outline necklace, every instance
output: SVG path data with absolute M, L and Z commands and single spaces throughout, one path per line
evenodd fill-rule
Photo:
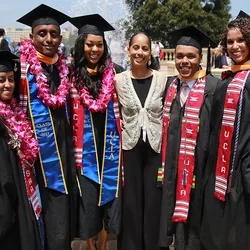
M 37 52 L 29 39 L 22 42 L 20 49 L 20 52 L 25 56 L 27 61 L 30 66 L 30 72 L 34 75 L 36 79 L 36 83 L 38 92 L 37 97 L 42 100 L 45 105 L 54 109 L 55 109 L 64 105 L 66 101 L 66 97 L 68 93 L 70 86 L 68 78 L 69 71 L 66 62 L 66 58 L 58 51 L 59 58 L 57 63 L 57 67 L 59 71 L 59 76 L 61 81 L 56 93 L 51 95 L 50 89 L 47 82 L 47 77 L 43 74 L 43 69 L 37 55 Z
M 26 119 L 26 115 L 19 105 L 17 104 L 15 99 L 13 98 L 10 104 L 6 104 L 0 101 L 0 115 L 1 119 L 6 127 L 7 127 L 10 138 L 9 144 L 12 148 L 16 148 L 18 152 L 18 155 L 22 164 L 26 163 L 29 167 L 33 165 L 37 157 L 39 149 L 38 143 L 34 136 L 31 126 L 30 122 Z
M 89 111 L 94 112 L 101 112 L 105 111 L 107 107 L 109 102 L 111 99 L 114 92 L 114 78 L 113 63 L 110 63 L 109 67 L 103 72 L 102 77 L 102 86 L 100 92 L 100 93 L 96 99 L 93 99 L 93 96 L 91 95 L 86 87 L 84 87 L 80 90 L 77 88 L 76 83 L 75 74 L 73 74 L 72 81 L 73 84 L 76 88 L 77 89 L 82 103 Z

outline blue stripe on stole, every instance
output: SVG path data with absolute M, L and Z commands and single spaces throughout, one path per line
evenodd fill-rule
M 84 108 L 84 124 L 83 145 L 83 155 L 82 159 L 83 173 L 84 176 L 99 184 L 100 184 L 99 167 L 98 161 L 97 148 L 95 139 L 94 128 L 92 118 L 92 116 L 90 112 L 87 108 Z
M 120 155 L 121 151 L 120 138 L 116 122 L 113 105 L 115 104 L 111 100 L 108 105 L 108 111 L 106 123 L 106 130 L 105 144 L 104 166 L 102 175 L 101 188 L 99 204 L 101 206 L 116 198 L 118 194 L 119 185 Z
M 56 139 L 53 122 L 49 108 L 43 104 L 41 100 L 37 96 L 37 90 L 34 76 L 28 72 L 29 92 L 28 97 L 30 100 L 29 105 L 32 122 L 35 134 L 39 144 L 40 150 L 40 160 L 42 171 L 44 175 L 45 186 L 49 188 L 57 191 L 63 193 L 68 193 L 65 181 L 64 176 L 63 170 Z
M 88 178 L 99 184 L 100 184 L 100 191 L 99 206 L 101 206 L 116 198 L 118 189 L 119 181 L 120 154 L 120 139 L 116 123 L 113 107 L 113 101 L 110 101 L 108 105 L 108 111 L 106 114 L 105 126 L 104 143 L 104 155 L 102 165 L 101 181 L 100 180 L 100 176 L 98 162 L 98 158 L 93 128 L 93 124 L 91 114 L 85 107 L 84 111 L 84 124 L 83 147 L 83 175 Z

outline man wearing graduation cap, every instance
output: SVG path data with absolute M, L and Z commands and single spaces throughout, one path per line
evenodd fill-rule
M 82 195 L 79 204 L 79 226 L 80 238 L 87 241 L 89 250 L 96 249 L 92 236 L 98 235 L 97 249 L 106 250 L 106 245 L 107 233 L 105 232 L 116 234 L 120 233 L 120 215 L 121 215 L 119 194 L 120 180 L 121 147 L 120 138 L 120 132 L 121 132 L 117 97 L 114 90 L 114 73 L 121 71 L 121 68 L 113 64 L 104 35 L 104 31 L 115 30 L 104 18 L 97 14 L 71 18 L 71 22 L 79 29 L 74 49 L 74 59 L 72 73 L 72 87 L 71 92 L 72 112 L 73 138 L 75 149 L 75 156 L 77 168 L 80 172 L 79 181 Z
M 68 112 L 66 101 L 70 86 L 68 78 L 68 70 L 65 57 L 60 53 L 58 49 L 62 39 L 60 25 L 69 20 L 68 16 L 48 6 L 42 4 L 31 11 L 16 21 L 32 27 L 32 32 L 29 38 L 32 40 L 23 41 L 20 48 L 21 56 L 21 74 L 20 97 L 22 106 L 28 113 L 33 125 L 33 129 L 36 135 L 40 149 L 39 159 L 35 164 L 36 171 L 42 199 L 44 220 L 45 224 L 45 249 L 66 250 L 71 249 L 71 242 L 74 237 L 74 233 L 76 208 L 75 199 L 76 201 L 75 182 L 76 178 L 72 138 L 70 130 Z
M 163 114 L 162 158 L 162 167 L 159 171 L 158 176 L 159 185 L 163 184 L 163 189 L 160 232 L 160 246 L 167 247 L 172 244 L 174 234 L 175 236 L 175 245 L 176 249 L 195 250 L 200 248 L 200 213 L 201 207 L 203 162 L 206 158 L 206 153 L 208 141 L 209 125 L 211 106 L 215 89 L 219 80 L 211 75 L 202 70 L 200 65 L 202 58 L 202 47 L 207 47 L 214 45 L 211 39 L 194 26 L 190 26 L 168 33 L 171 38 L 178 39 L 175 50 L 175 65 L 180 75 L 169 78 L 167 83 L 168 87 L 165 99 Z

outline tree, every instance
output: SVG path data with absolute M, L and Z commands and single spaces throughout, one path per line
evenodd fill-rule
M 220 41 L 220 35 L 223 29 L 231 17 L 229 13 L 230 9 L 230 0 L 189 0 L 185 1 L 181 0 L 148 0 L 144 1 L 134 0 L 131 1 L 127 0 L 126 1 L 130 9 L 134 6 L 140 6 L 131 13 L 131 17 L 127 23 L 127 35 L 130 36 L 132 32 L 144 31 L 148 34 L 155 40 L 159 40 L 163 42 L 168 40 L 167 35 L 169 31 L 189 25 L 194 25 L 206 33 L 217 43 Z

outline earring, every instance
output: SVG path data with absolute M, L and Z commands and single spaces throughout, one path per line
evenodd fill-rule
M 148 65 L 151 65 L 151 55 L 148 62 Z

